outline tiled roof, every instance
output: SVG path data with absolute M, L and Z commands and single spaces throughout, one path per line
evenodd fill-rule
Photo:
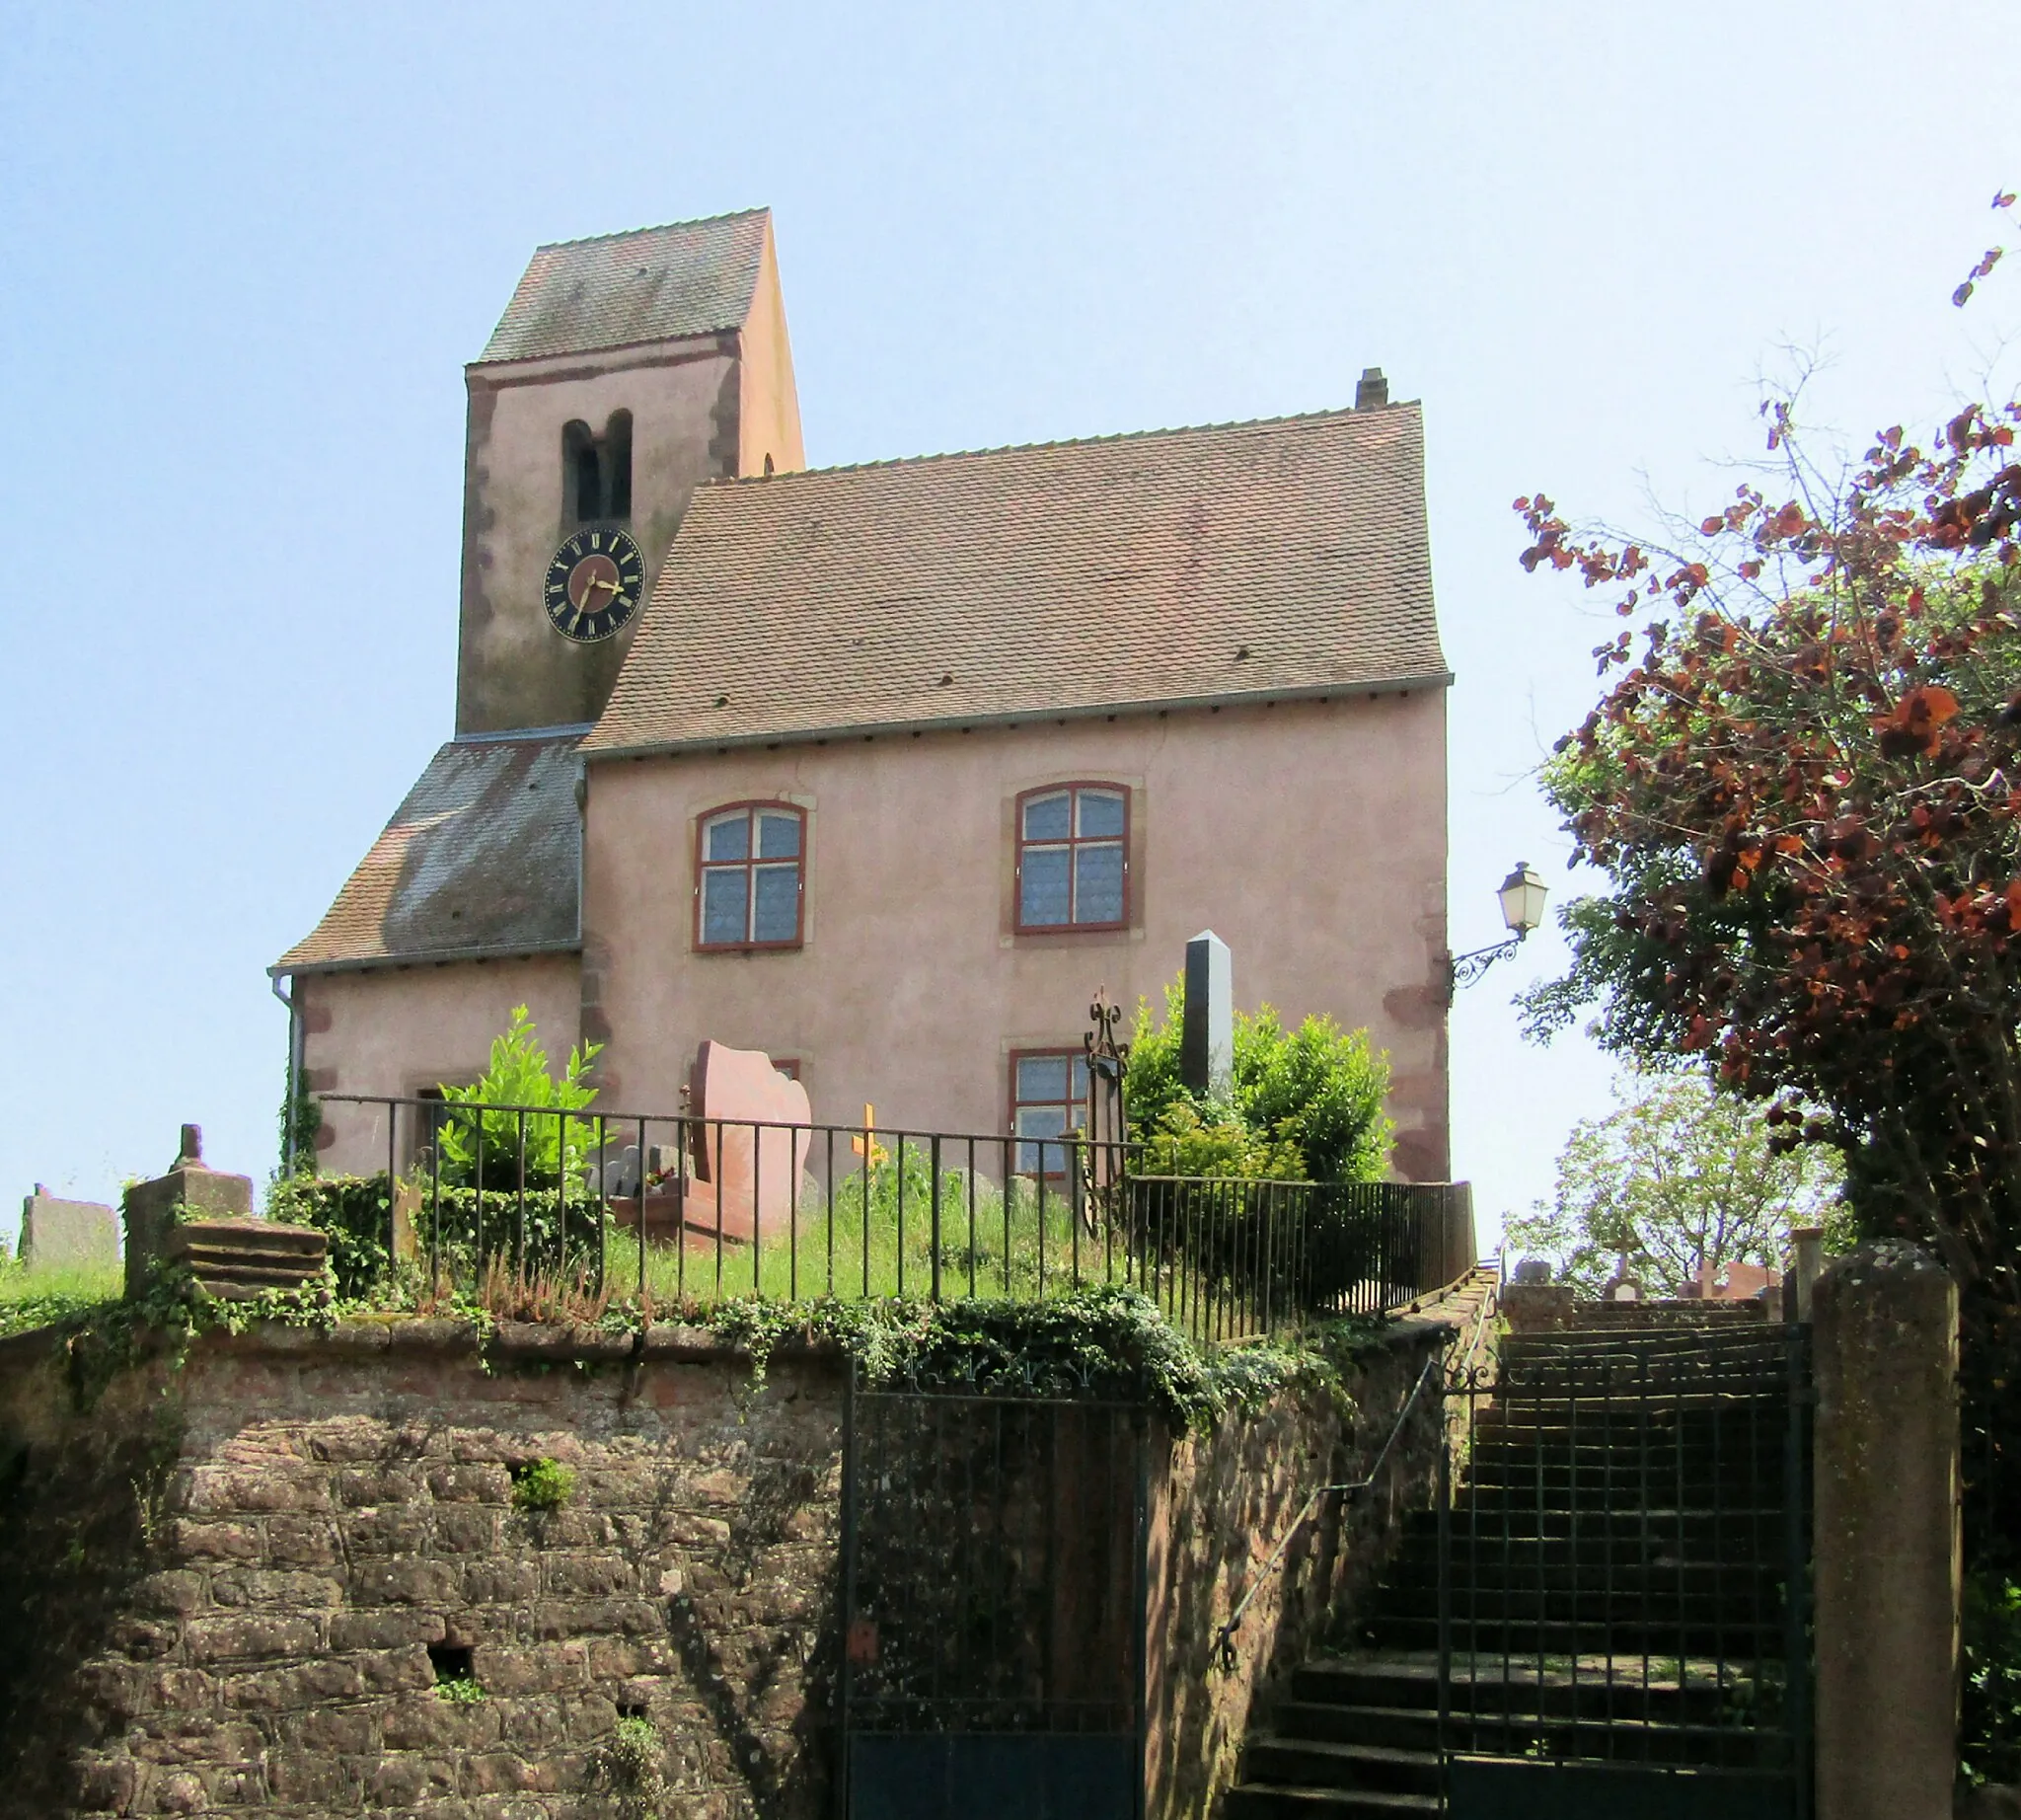
M 276 972 L 485 952 L 522 952 L 573 946 L 578 938 L 579 816 L 575 796 L 577 730 L 557 736 L 454 741 L 440 748 L 313 933 L 281 957 Z
M 538 247 L 479 363 L 517 360 L 718 332 L 742 326 L 751 304 L 769 229 L 770 211 L 762 208 L 712 218 Z
M 1448 678 L 1433 612 L 1419 409 L 1405 406 L 954 455 L 710 485 L 699 489 L 653 590 L 609 706 L 581 747 L 586 754 L 885 726 L 1141 707 Z

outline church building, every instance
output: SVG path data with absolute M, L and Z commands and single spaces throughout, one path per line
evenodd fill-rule
M 467 381 L 469 399 L 456 724 L 314 931 L 272 968 L 290 981 L 296 1063 L 308 1092 L 406 1095 L 475 1078 L 515 1005 L 529 1005 L 551 1055 L 598 1042 L 599 1109 L 670 1116 L 704 1040 L 765 1051 L 807 1086 L 815 1118 L 982 1134 L 1064 1129 L 1090 998 L 1160 1002 L 1192 935 L 1211 928 L 1233 948 L 1235 1003 L 1365 1026 L 1391 1066 L 1396 1175 L 1443 1180 L 1448 1169 L 1445 666 L 1432 603 L 1421 412 L 1366 373 L 1352 410 L 807 471 L 770 212 L 756 211 L 540 248 Z M 367 1113 L 333 1102 L 318 1140 L 323 1168 L 385 1167 Z

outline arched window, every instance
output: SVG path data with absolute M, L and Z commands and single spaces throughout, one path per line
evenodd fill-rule
M 796 948 L 801 942 L 803 889 L 804 812 L 788 802 L 727 804 L 701 817 L 698 832 L 696 940 L 697 948 L 732 949 Z
M 581 419 L 567 421 L 562 430 L 562 478 L 565 508 L 575 524 L 630 519 L 632 500 L 632 415 L 621 409 L 610 416 L 604 435 L 598 439 Z
M 1024 793 L 1016 801 L 1016 864 L 1017 927 L 1020 932 L 1068 929 L 1118 929 L 1127 926 L 1128 790 L 1121 785 L 1078 782 Z
M 609 417 L 603 442 L 604 493 L 605 515 L 613 519 L 630 519 L 632 507 L 632 414 L 620 409 Z
M 594 439 L 587 423 L 572 419 L 562 427 L 563 492 L 567 512 L 577 524 L 593 520 L 601 516 L 602 489 L 600 467 Z

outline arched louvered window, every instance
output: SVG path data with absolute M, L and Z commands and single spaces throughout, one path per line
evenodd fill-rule
M 627 520 L 632 511 L 632 414 L 621 409 L 610 415 L 603 437 L 594 435 L 587 423 L 575 418 L 562 426 L 562 479 L 565 510 L 575 524 Z

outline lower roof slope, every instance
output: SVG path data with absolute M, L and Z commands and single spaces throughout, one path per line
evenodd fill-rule
M 585 755 L 797 737 L 840 731 L 1449 680 L 1433 610 L 1419 408 L 1404 406 L 980 452 L 712 484 L 700 489 L 671 548 L 606 712 L 582 743 Z
M 280 958 L 273 972 L 332 970 L 374 964 L 570 948 L 578 942 L 580 821 L 575 798 L 577 731 L 449 743 L 439 749 L 313 933 Z

